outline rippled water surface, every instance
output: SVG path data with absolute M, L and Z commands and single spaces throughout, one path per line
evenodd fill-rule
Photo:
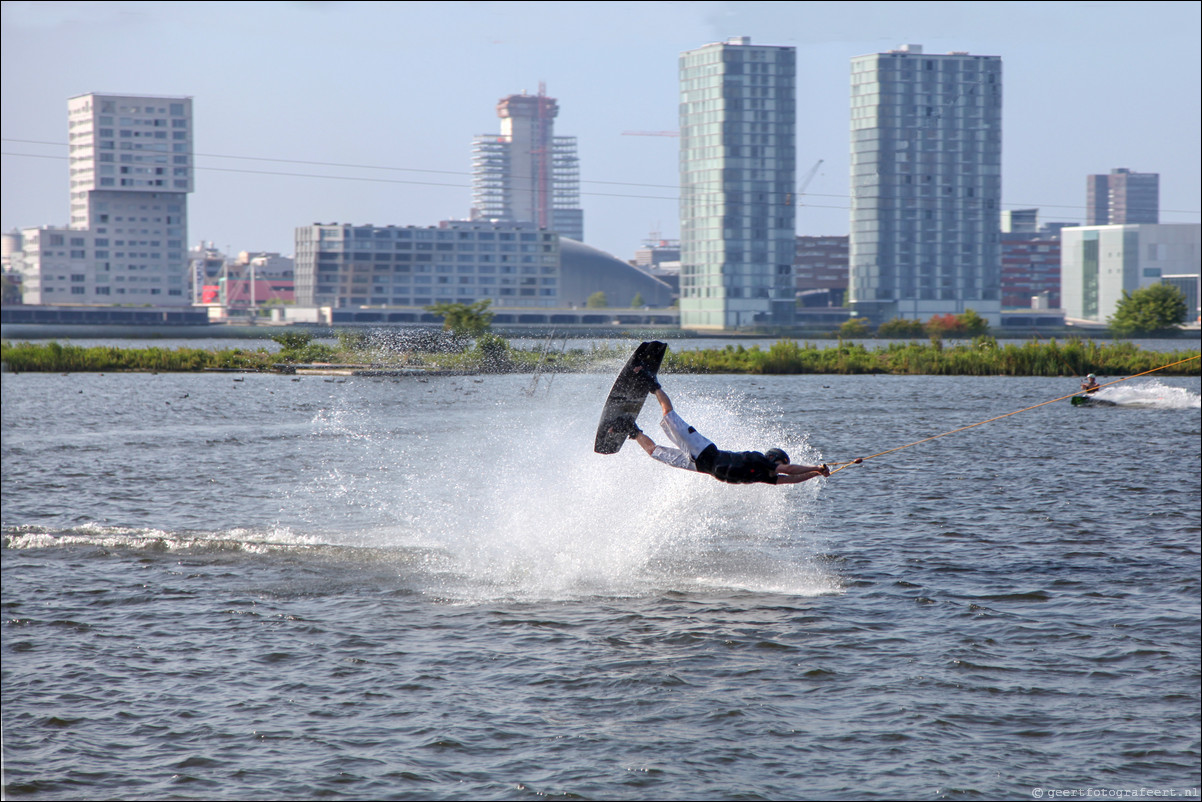
M 728 449 L 783 447 L 799 461 L 871 460 L 797 487 L 736 487 L 660 465 L 630 446 L 607 458 L 590 450 L 599 407 L 613 374 L 402 379 L 130 374 L 3 375 L 3 751 L 6 798 L 243 799 L 324 798 L 467 799 L 1001 799 L 1068 789 L 1157 789 L 1198 798 L 1200 752 L 1200 380 L 1144 377 L 1103 390 L 1117 407 L 1075 408 L 1064 400 L 894 452 L 898 447 L 1072 393 L 1076 382 L 1051 379 L 898 377 L 663 377 L 685 418 Z M 650 406 L 639 422 L 658 435 Z

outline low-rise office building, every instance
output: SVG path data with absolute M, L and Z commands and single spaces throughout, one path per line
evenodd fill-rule
M 447 303 L 471 303 L 490 299 L 492 308 L 566 308 L 585 305 L 594 294 L 603 292 L 609 304 L 628 307 L 639 296 L 643 306 L 662 307 L 672 304 L 672 289 L 668 284 L 604 252 L 530 223 L 473 220 L 443 222 L 437 226 L 384 226 L 340 224 L 316 224 L 296 229 L 295 298 L 300 307 L 419 307 Z
M 1165 276 L 1197 276 L 1200 272 L 1200 247 L 1202 243 L 1202 224 L 1138 224 L 1066 228 L 1061 231 L 1061 296 L 1067 322 L 1088 325 L 1107 325 L 1124 293 L 1163 282 Z
M 187 287 L 186 265 L 175 263 L 176 251 L 171 251 L 169 257 L 165 241 L 153 238 L 143 239 L 143 235 L 115 234 L 104 231 L 103 227 L 97 230 L 43 227 L 23 229 L 20 236 L 20 251 L 11 257 L 13 265 L 22 277 L 22 302 L 26 304 L 60 304 L 180 306 L 192 303 Z
M 1008 309 L 1041 307 L 1055 309 L 1060 307 L 1061 242 L 1056 233 L 1003 233 L 1001 245 L 1002 259 L 1001 277 L 1002 307 Z
M 476 221 L 453 221 L 430 227 L 317 224 L 296 229 L 295 282 L 297 304 L 304 306 L 422 306 L 443 303 L 468 303 L 487 298 L 495 305 L 557 306 L 559 291 L 559 238 L 556 233 L 542 230 L 532 223 L 508 223 Z
M 846 297 L 849 279 L 849 237 L 845 235 L 826 236 L 797 236 L 794 272 L 796 290 L 802 306 L 842 307 Z

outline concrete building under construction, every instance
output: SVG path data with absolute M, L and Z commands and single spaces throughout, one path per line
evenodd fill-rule
M 559 111 L 556 99 L 547 96 L 541 84 L 536 97 L 524 93 L 503 98 L 497 103 L 497 113 L 501 120 L 501 134 L 478 135 L 473 138 L 473 198 L 472 219 L 505 222 L 534 223 L 539 227 L 578 241 L 583 241 L 583 214 L 579 198 L 579 167 L 575 137 L 554 136 L 554 121 Z

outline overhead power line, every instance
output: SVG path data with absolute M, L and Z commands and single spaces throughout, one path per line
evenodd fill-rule
M 193 157 L 199 157 L 290 164 L 398 172 L 421 173 L 442 175 L 471 177 L 473 173 L 469 171 L 457 171 L 364 164 L 251 156 L 244 156 L 225 154 L 193 153 Z M 628 186 L 676 190 L 677 186 L 627 182 L 588 180 L 582 180 L 581 183 L 604 185 Z M 3 142 L 67 147 L 65 143 L 34 140 L 3 138 Z M 4 154 L 8 155 L 35 155 L 33 154 Z
M 317 179 L 385 184 L 438 187 L 471 190 L 471 183 L 450 183 L 393 178 L 247 169 L 226 167 L 194 165 L 196 171 L 310 179 Z M 350 163 L 221 154 L 193 153 L 194 157 L 365 170 L 451 176 L 471 178 L 471 172 Z M 851 195 L 806 192 L 804 208 L 850 210 Z M 662 195 L 584 191 L 581 196 L 680 202 L 680 194 Z M 679 194 L 680 186 L 614 181 L 582 181 L 581 184 L 667 190 Z M 913 204 L 918 206 L 935 205 L 940 198 L 869 196 L 862 200 Z M 1085 205 L 1005 202 L 1001 206 L 1012 209 L 1031 208 L 1060 209 L 1084 212 Z M 2 151 L 0 155 L 66 161 L 68 156 Z M 66 143 L 24 139 L 2 138 L 2 142 L 66 147 Z M 1161 214 L 1202 216 L 1202 210 L 1161 210 Z M 838 203 L 813 203 L 816 198 L 835 199 Z M 705 203 L 704 193 L 694 193 L 693 197 Z M 790 205 L 764 202 L 769 208 Z M 978 210 L 985 211 L 978 198 Z M 966 199 L 960 198 L 960 205 L 964 207 Z
M 360 176 L 338 175 L 214 167 L 195 165 L 194 170 L 204 172 L 213 172 L 282 177 L 332 180 L 419 186 L 429 186 L 462 189 L 471 189 L 471 184 L 454 183 Z M 579 194 L 600 197 L 612 197 L 676 201 L 679 197 L 669 196 L 635 195 L 627 193 L 583 192 Z M 65 161 L 67 157 L 50 155 L 18 153 L 3 151 L 0 155 Z M 596 182 L 621 185 L 620 182 Z

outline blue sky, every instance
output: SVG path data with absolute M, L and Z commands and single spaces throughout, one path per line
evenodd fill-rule
M 626 260 L 650 236 L 677 237 L 677 139 L 628 133 L 676 130 L 678 53 L 733 36 L 798 48 L 798 180 L 822 159 L 797 215 L 798 234 L 847 234 L 849 59 L 914 42 L 935 53 L 961 51 L 1003 57 L 1003 208 L 1040 207 L 1042 221 L 1083 221 L 1086 176 L 1119 167 L 1161 174 L 1161 222 L 1200 222 L 1200 99 L 1202 95 L 1202 3 L 1191 2 L 377 2 L 3 2 L 1 229 L 67 223 L 66 104 L 70 96 L 93 92 L 192 96 L 195 116 L 196 190 L 190 197 L 189 242 L 210 241 L 223 249 L 293 252 L 294 228 L 316 222 L 428 225 L 469 215 L 471 136 L 500 130 L 494 107 L 502 96 L 545 88 L 560 104 L 555 133 L 578 137 L 587 242 Z

